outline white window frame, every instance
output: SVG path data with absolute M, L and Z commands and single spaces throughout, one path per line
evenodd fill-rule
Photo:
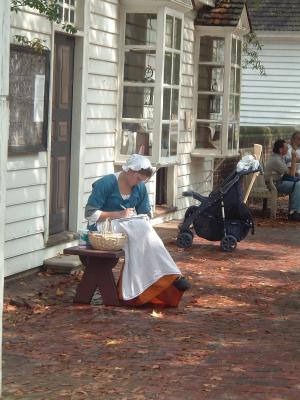
M 135 47 L 137 46 L 125 46 L 126 13 L 157 14 L 157 40 L 155 49 L 156 51 L 156 67 L 154 87 L 154 108 L 153 131 L 152 155 L 148 157 L 153 165 L 162 165 L 176 164 L 178 161 L 178 143 L 177 146 L 177 155 L 164 157 L 161 156 L 162 115 L 163 109 L 163 88 L 167 86 L 164 83 L 164 56 L 166 48 L 165 43 L 166 15 L 181 19 L 181 40 L 180 59 L 180 70 L 179 75 L 181 80 L 183 45 L 184 17 L 184 12 L 187 8 L 179 10 L 160 5 L 156 1 L 155 5 L 147 4 L 147 6 L 134 5 L 130 4 L 121 8 L 120 23 L 121 27 L 120 32 L 121 44 L 120 42 L 119 69 L 119 90 L 118 117 L 116 135 L 116 143 L 115 160 L 116 164 L 123 164 L 130 155 L 121 154 L 122 124 L 123 99 L 124 77 L 125 48 Z M 181 82 L 179 88 L 178 115 L 178 137 L 179 139 L 180 119 L 180 114 Z M 126 86 L 145 86 L 142 82 L 129 85 L 126 82 Z M 153 50 L 152 46 L 144 46 L 145 49 Z M 169 86 L 174 88 L 174 84 Z M 151 85 L 147 84 L 148 88 Z
M 245 32 L 241 32 L 238 28 L 216 27 L 197 26 L 196 29 L 195 52 L 195 87 L 193 103 L 193 112 L 194 116 L 193 132 L 192 155 L 200 157 L 210 156 L 217 157 L 228 157 L 237 155 L 239 148 L 237 143 L 237 148 L 233 150 L 228 149 L 228 129 L 230 121 L 229 118 L 230 81 L 231 67 L 232 63 L 231 62 L 232 38 L 234 37 L 242 42 Z M 224 38 L 225 42 L 224 53 L 224 71 L 222 117 L 221 146 L 220 150 L 214 149 L 196 148 L 196 132 L 198 119 L 197 118 L 198 88 L 198 72 L 199 64 L 200 42 L 202 36 L 207 36 Z M 212 120 L 207 120 L 206 122 L 212 122 Z M 205 123 L 205 119 L 200 121 Z

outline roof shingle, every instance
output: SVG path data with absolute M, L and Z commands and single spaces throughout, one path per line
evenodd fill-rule
M 260 31 L 264 30 L 267 31 L 300 31 L 300 0 L 247 0 L 248 9 L 251 19 L 253 30 Z
M 234 27 L 238 25 L 243 10 L 245 5 L 246 0 L 218 0 L 214 8 L 208 7 L 210 6 L 205 6 L 199 10 L 195 23 L 196 25 L 211 26 L 230 26 Z

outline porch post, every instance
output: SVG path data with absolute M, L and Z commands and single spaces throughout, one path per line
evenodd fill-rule
M 7 156 L 9 123 L 9 102 L 8 98 L 9 90 L 9 56 L 10 34 L 10 1 L 0 1 L 0 73 L 0 396 L 2 391 L 2 323 L 3 301 L 4 271 L 4 242 L 5 208 L 6 186 Z

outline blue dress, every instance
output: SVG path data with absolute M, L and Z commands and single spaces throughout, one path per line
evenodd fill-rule
M 92 192 L 88 200 L 86 207 L 86 218 L 89 209 L 89 212 L 98 210 L 105 211 L 122 211 L 122 206 L 126 208 L 135 208 L 137 214 L 151 214 L 151 209 L 147 190 L 144 182 L 139 183 L 138 185 L 134 186 L 128 199 L 123 199 L 118 187 L 118 180 L 115 174 L 109 174 L 94 182 L 92 186 Z M 89 225 L 88 229 L 97 231 L 96 224 L 92 225 Z

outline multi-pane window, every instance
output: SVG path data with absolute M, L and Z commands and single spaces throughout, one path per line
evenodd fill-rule
M 182 19 L 175 13 L 174 15 L 161 9 L 157 14 L 141 13 L 126 13 L 125 22 L 124 62 L 123 71 L 123 86 L 121 110 L 121 129 L 119 147 L 120 157 L 135 153 L 139 153 L 151 157 L 154 162 L 158 162 L 162 158 L 177 156 L 177 151 L 179 124 L 180 71 L 181 67 L 182 35 Z M 157 36 L 161 33 L 161 37 Z
M 239 133 L 239 125 L 240 103 L 240 93 L 241 71 L 241 55 L 242 45 L 241 40 L 234 38 L 232 38 L 231 59 L 230 82 L 229 112 L 228 137 L 228 149 L 233 150 L 237 149 L 238 145 Z
M 203 151 L 214 154 L 228 153 L 235 152 L 238 147 L 239 125 L 240 85 L 241 69 L 241 40 L 231 35 L 224 36 L 202 35 L 199 41 L 199 55 L 197 61 L 198 71 L 197 82 L 197 99 L 195 135 L 195 151 L 199 152 Z
M 221 134 L 222 128 L 223 106 L 224 84 L 225 50 L 225 42 L 224 38 L 207 36 L 202 36 L 200 42 L 200 48 L 198 64 L 198 85 L 197 108 L 195 143 L 196 148 L 207 149 L 220 149 L 221 145 Z
M 125 45 L 124 74 L 123 96 L 122 117 L 121 154 L 130 154 L 137 153 L 152 156 L 153 132 L 154 104 L 154 94 L 156 75 L 156 54 L 157 32 L 157 14 L 148 14 L 126 13 Z
M 161 157 L 173 156 L 177 155 L 178 131 L 179 125 L 179 101 L 180 79 L 180 66 L 181 36 L 182 24 L 181 19 L 172 16 L 166 15 L 165 32 L 164 72 L 163 89 L 163 108 L 162 123 L 161 146 Z
M 76 4 L 77 0 L 58 0 L 60 11 L 60 16 L 65 24 L 74 24 L 76 20 Z

